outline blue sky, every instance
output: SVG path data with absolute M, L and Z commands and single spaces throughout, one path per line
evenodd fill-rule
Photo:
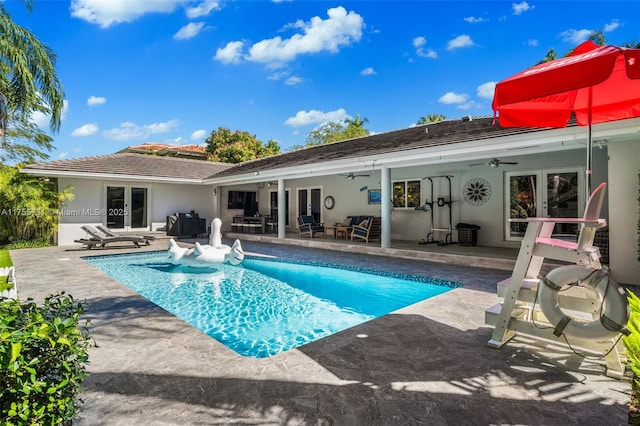
M 250 132 L 264 142 L 274 138 L 284 150 L 305 143 L 306 133 L 324 122 L 360 116 L 369 120 L 367 128 L 376 133 L 409 127 L 426 114 L 444 114 L 447 118 L 490 115 L 494 83 L 540 61 L 551 47 L 560 55 L 585 40 L 591 30 L 603 30 L 610 45 L 640 39 L 640 1 L 351 1 L 282 1 L 98 0 L 37 0 L 32 14 L 27 14 L 21 1 L 4 2 L 15 21 L 31 30 L 58 55 L 57 70 L 64 86 L 66 102 L 61 131 L 54 135 L 56 149 L 50 154 L 52 160 L 113 153 L 127 146 L 150 142 L 199 145 L 217 127 Z M 47 118 L 38 116 L 33 118 L 46 127 Z

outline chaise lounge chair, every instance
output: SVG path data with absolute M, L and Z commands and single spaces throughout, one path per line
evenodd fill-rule
M 109 237 L 115 237 L 124 236 L 122 235 L 112 231 L 111 229 L 104 225 L 100 224 L 95 226 L 98 230 L 104 234 Z M 145 239 L 148 243 L 145 245 L 149 245 L 148 241 L 152 241 L 156 239 L 156 237 L 151 235 L 140 235 L 140 237 Z M 137 235 L 126 235 L 129 236 L 139 236 Z
M 91 237 L 82 239 L 74 240 L 74 242 L 82 244 L 88 249 L 98 246 L 103 248 L 108 244 L 113 243 L 132 242 L 137 248 L 141 248 L 141 244 L 149 245 L 148 239 L 138 236 L 109 236 L 102 233 L 92 226 L 88 225 L 80 227 Z

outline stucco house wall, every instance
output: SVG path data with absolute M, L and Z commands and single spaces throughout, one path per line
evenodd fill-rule
M 609 232 L 611 267 L 612 278 L 620 283 L 640 285 L 640 263 L 638 251 L 638 235 L 639 205 L 638 201 L 639 193 L 638 176 L 640 172 L 640 136 L 635 140 L 610 143 L 608 147 L 609 157 L 609 188 L 608 195 L 610 207 L 609 212 Z
M 187 212 L 194 210 L 210 224 L 214 214 L 212 191 L 212 187 L 208 185 L 200 185 L 178 184 L 126 181 L 73 178 L 61 177 L 58 182 L 60 188 L 73 187 L 74 199 L 66 204 L 60 211 L 58 230 L 58 245 L 73 245 L 75 239 L 87 237 L 80 226 L 87 225 L 106 224 L 106 217 L 103 213 L 106 206 L 105 186 L 128 186 L 149 188 L 147 216 L 150 230 L 154 231 L 164 229 L 167 215 L 177 212 Z

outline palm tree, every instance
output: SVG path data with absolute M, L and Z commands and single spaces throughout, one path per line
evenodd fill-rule
M 345 123 L 346 123 L 348 127 L 350 127 L 358 129 L 363 129 L 365 124 L 369 122 L 368 118 L 361 119 L 359 112 L 353 120 L 349 119 L 345 119 Z
M 425 118 L 425 116 L 420 117 L 416 124 L 419 125 L 434 123 L 435 123 L 446 120 L 446 117 L 442 114 L 428 114 Z
M 64 97 L 63 87 L 55 72 L 56 55 L 51 49 L 44 45 L 27 29 L 14 23 L 4 5 L 0 3 L 0 131 L 3 138 L 29 139 L 37 145 L 46 148 L 46 144 L 42 145 L 43 133 L 35 126 L 30 125 L 32 114 L 36 111 L 50 115 L 50 129 L 56 133 L 60 128 Z M 11 150 L 13 143 L 2 140 L 2 150 Z M 28 12 L 32 10 L 33 0 L 23 0 Z

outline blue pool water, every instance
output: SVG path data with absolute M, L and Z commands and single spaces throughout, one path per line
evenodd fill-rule
M 165 251 L 138 254 L 92 257 L 84 258 L 91 264 L 158 305 L 242 355 L 263 358 L 300 346 L 450 290 L 460 285 L 454 282 L 366 270 L 360 268 L 304 262 L 257 258 L 248 255 L 240 266 L 224 264 L 208 268 L 194 268 L 169 264 Z

